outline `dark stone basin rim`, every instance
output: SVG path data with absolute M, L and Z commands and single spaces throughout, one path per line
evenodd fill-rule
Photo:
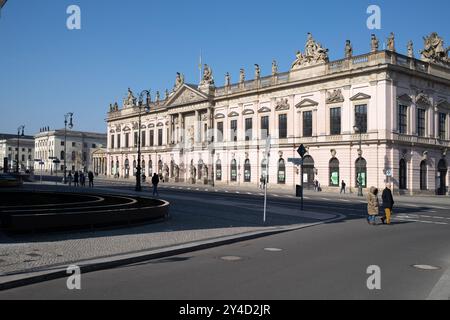
M 91 198 L 97 198 L 96 200 L 88 201 L 82 201 L 81 203 L 85 204 L 102 202 L 105 201 L 105 198 L 95 195 L 88 194 L 72 193 L 65 193 L 61 192 L 57 194 L 65 194 L 69 195 L 73 194 L 76 195 L 80 195 Z M 73 205 L 80 204 L 80 202 L 71 202 L 73 203 L 68 203 L 50 204 L 30 205 L 26 205 L 26 207 L 39 207 L 56 206 L 60 206 Z M 0 209 L 17 208 L 24 207 L 24 205 L 20 206 L 0 206 Z M 47 192 L 32 192 L 35 194 L 40 194 L 45 195 L 50 193 Z M 22 192 L 25 193 L 27 192 Z
M 119 198 L 123 199 L 130 200 L 130 202 L 118 204 L 109 205 L 101 206 L 80 207 L 77 207 L 77 209 L 82 209 L 103 208 L 108 208 L 119 207 L 127 205 L 133 205 L 139 202 L 138 201 L 137 199 L 136 199 L 123 196 L 114 196 L 114 198 Z M 54 211 L 64 209 L 62 208 L 51 208 L 47 209 L 44 207 L 45 208 L 36 209 L 32 209 L 26 210 L 28 209 L 22 210 L 2 210 L 1 213 L 12 213 L 17 212 L 15 213 L 28 212 L 34 212 L 43 210 L 50 211 Z M 102 197 L 103 201 L 106 199 Z M 60 204 L 63 205 L 67 205 L 65 204 Z

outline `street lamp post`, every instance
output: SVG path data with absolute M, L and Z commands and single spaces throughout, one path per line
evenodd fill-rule
M 358 189 L 358 196 L 363 196 L 362 185 L 362 174 L 361 170 L 362 158 L 362 133 L 360 128 L 356 126 L 354 126 L 354 131 L 359 133 L 359 145 L 358 156 L 359 154 L 358 163 L 358 171 L 357 175 Z
M 65 119 L 64 124 L 65 124 L 64 135 L 64 177 L 63 181 L 65 185 L 67 182 L 67 168 L 66 164 L 67 138 L 67 125 L 71 130 L 73 127 L 73 114 L 74 113 L 70 112 L 64 115 Z
M 20 125 L 22 126 L 19 126 L 17 130 L 18 130 L 17 137 L 17 155 L 16 172 L 18 173 L 20 172 L 19 165 L 20 157 L 20 136 L 24 137 L 24 130 L 25 126 L 24 125 Z
M 144 111 L 149 113 L 150 109 L 151 97 L 150 90 L 145 90 L 140 93 L 139 98 L 138 106 L 137 106 L 139 111 L 138 118 L 138 152 L 136 172 L 136 184 L 135 191 L 139 192 L 142 191 L 141 182 L 141 123 L 142 109 L 146 110 Z M 145 106 L 143 102 L 144 95 L 146 96 L 146 99 Z

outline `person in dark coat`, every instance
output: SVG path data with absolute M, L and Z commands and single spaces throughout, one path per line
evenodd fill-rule
M 160 180 L 157 174 L 155 172 L 152 178 L 153 192 L 153 196 L 157 195 L 158 197 L 159 195 L 158 190 L 157 188 Z
M 391 222 L 391 216 L 394 203 L 392 192 L 391 192 L 389 183 L 387 184 L 385 189 L 383 190 L 382 195 L 382 199 L 385 216 L 381 218 L 383 224 L 388 224 L 388 226 Z
M 80 176 L 79 174 L 80 178 L 80 185 L 83 187 L 85 187 L 85 182 L 86 178 L 83 172 L 80 171 Z
M 79 183 L 78 185 L 79 181 L 79 176 L 78 171 L 75 171 L 73 180 L 74 182 L 74 186 L 77 187 L 78 187 Z
M 340 192 L 341 194 L 344 193 L 345 195 L 346 191 L 346 184 L 343 179 L 341 183 L 341 188 Z
M 93 188 L 94 186 L 94 175 L 92 171 L 89 171 L 88 174 L 89 183 L 89 187 Z

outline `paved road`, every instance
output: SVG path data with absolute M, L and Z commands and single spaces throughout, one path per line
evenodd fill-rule
M 369 226 L 364 220 L 365 205 L 362 200 L 330 199 L 317 195 L 307 200 L 305 209 L 325 213 L 336 213 L 345 214 L 346 218 L 340 221 L 300 230 L 169 258 L 82 275 L 82 291 L 67 291 L 65 279 L 61 279 L 1 292 L 0 299 L 15 299 L 19 298 L 46 299 L 138 298 L 143 299 L 316 299 L 340 298 L 347 299 L 426 299 L 443 274 L 450 266 L 450 213 L 446 204 L 422 201 L 418 204 L 398 202 L 394 224 L 390 226 Z M 208 212 L 208 201 L 220 198 L 226 208 L 226 200 L 241 201 L 243 206 L 251 206 L 262 199 L 259 195 L 220 193 L 213 191 L 169 189 L 161 190 L 169 200 L 176 201 L 177 196 L 201 198 L 206 201 L 198 207 L 199 213 Z M 366 281 L 369 276 L 366 271 L 369 265 L 378 265 L 381 269 L 381 290 L 371 291 L 367 289 Z M 298 208 L 298 200 L 281 195 L 270 197 L 269 206 L 279 206 L 294 209 Z M 440 270 L 426 271 L 414 268 L 415 264 L 438 266 Z M 228 256 L 240 257 L 237 261 L 220 259 Z M 229 211 L 234 215 L 239 212 L 235 206 Z M 283 251 L 268 251 L 264 248 L 275 248 Z

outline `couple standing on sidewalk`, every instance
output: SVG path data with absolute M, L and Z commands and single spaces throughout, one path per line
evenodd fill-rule
M 367 194 L 368 208 L 368 215 L 367 219 L 369 224 L 376 225 L 376 217 L 379 213 L 378 189 L 372 186 L 368 195 Z M 381 219 L 383 224 L 391 224 L 391 218 L 392 210 L 394 203 L 392 193 L 390 189 L 390 185 L 388 183 L 383 191 L 382 196 L 382 203 L 384 211 L 384 215 Z

